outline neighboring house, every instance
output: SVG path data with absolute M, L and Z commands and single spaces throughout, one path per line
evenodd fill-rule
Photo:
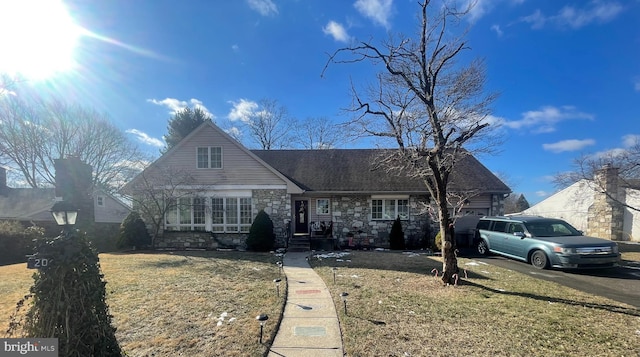
M 581 180 L 562 190 L 524 211 L 521 214 L 559 218 L 565 220 L 578 229 L 584 231 L 587 235 L 619 241 L 640 241 L 640 212 L 623 206 L 620 201 L 631 207 L 640 208 L 640 184 L 637 180 L 624 182 L 619 180 L 617 168 L 605 167 L 596 174 L 593 180 Z M 616 198 L 617 202 L 606 195 Z M 606 188 L 606 194 L 600 187 Z
M 152 164 L 124 188 L 131 195 L 140 195 L 143 182 L 154 182 L 157 190 L 166 190 L 171 208 L 165 214 L 155 243 L 156 247 L 188 247 L 211 248 L 222 242 L 232 246 L 242 246 L 254 218 L 261 209 L 271 216 L 280 246 L 289 234 L 300 235 L 321 234 L 344 242 L 350 237 L 365 237 L 367 244 L 382 246 L 388 244 L 388 235 L 393 221 L 399 216 L 407 239 L 420 239 L 430 232 L 433 222 L 424 209 L 429 197 L 426 187 L 420 180 L 388 173 L 375 166 L 384 150 L 364 149 L 300 150 L 248 150 L 212 123 L 205 122 Z M 509 188 L 471 155 L 465 155 L 456 167 L 449 189 L 474 193 L 467 198 L 460 214 L 481 216 L 503 214 L 503 198 L 510 192 Z M 180 175 L 189 176 L 189 180 L 180 182 L 175 179 Z M 153 217 L 144 217 L 148 224 Z M 176 189 L 169 193 L 170 186 Z
M 0 167 L 0 220 L 14 220 L 19 221 L 26 225 L 36 225 L 45 227 L 48 235 L 56 234 L 61 230 L 56 225 L 50 210 L 56 199 L 56 188 L 17 188 L 7 187 L 6 168 Z M 93 222 L 97 224 L 94 226 L 102 232 L 108 231 L 113 237 L 113 231 L 117 231 L 119 226 L 130 211 L 129 207 L 119 199 L 103 190 L 95 190 L 92 195 L 93 203 Z

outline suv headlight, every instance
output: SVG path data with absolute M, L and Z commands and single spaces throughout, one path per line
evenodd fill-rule
M 619 252 L 619 248 L 617 244 L 615 244 L 612 248 L 612 252 L 616 254 Z
M 562 247 L 557 246 L 555 247 L 554 248 L 554 252 L 562 254 L 575 254 L 577 253 L 576 248 L 572 248 Z

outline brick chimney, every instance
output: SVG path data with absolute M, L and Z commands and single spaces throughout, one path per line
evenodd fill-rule
M 594 192 L 594 202 L 588 209 L 587 235 L 613 240 L 622 240 L 623 236 L 624 212 L 624 206 L 619 202 L 624 202 L 625 198 L 625 190 L 619 186 L 619 169 L 606 164 L 594 174 L 594 180 L 597 188 Z
M 81 229 L 87 231 L 89 226 L 94 222 L 94 210 L 92 194 L 92 167 L 76 157 L 69 157 L 64 159 L 58 159 L 54 160 L 55 172 L 55 193 L 56 197 L 61 197 L 63 200 L 71 203 L 78 208 L 77 226 Z
M 8 195 L 7 176 L 7 171 L 5 167 L 0 166 L 0 196 L 6 196 Z

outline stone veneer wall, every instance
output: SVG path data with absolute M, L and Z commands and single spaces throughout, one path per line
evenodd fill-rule
M 491 206 L 491 211 L 488 215 L 496 216 L 500 216 L 504 215 L 504 196 L 502 195 L 492 195 Z
M 623 206 L 618 202 L 624 202 L 624 190 L 619 189 L 618 180 L 618 169 L 608 166 L 596 172 L 594 179 L 599 187 L 605 190 L 594 190 L 594 203 L 588 208 L 587 229 L 587 235 L 613 240 L 622 240 L 623 236 L 624 212 Z
M 287 227 L 287 223 L 291 221 L 292 217 L 291 216 L 291 195 L 286 192 L 283 188 L 282 190 L 253 190 L 253 197 L 254 217 L 262 209 L 269 215 L 274 225 L 274 232 L 276 235 L 275 247 L 286 247 Z
M 347 234 L 351 233 L 358 237 L 366 237 L 374 240 L 369 244 L 379 247 L 389 247 L 388 237 L 394 220 L 371 220 L 371 196 L 345 196 L 331 196 L 332 208 L 332 215 L 334 224 L 333 235 L 344 245 L 347 239 Z M 425 228 L 430 222 L 426 214 L 421 214 L 419 207 L 418 200 L 426 200 L 426 196 L 418 198 L 413 196 L 409 198 L 410 216 L 408 221 L 402 221 L 402 225 L 405 236 L 405 240 L 412 239 L 420 240 L 426 232 Z
M 233 248 L 244 249 L 247 236 L 247 233 L 221 233 L 201 232 L 179 231 L 163 231 L 156 239 L 156 247 L 162 249 L 204 249 Z M 253 218 L 257 215 L 260 210 L 264 210 L 270 217 L 274 224 L 274 232 L 276 236 L 275 248 L 285 246 L 286 232 L 287 223 L 291 218 L 291 198 L 285 189 L 281 190 L 253 190 L 252 194 Z

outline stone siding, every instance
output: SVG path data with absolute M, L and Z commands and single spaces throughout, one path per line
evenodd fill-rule
M 332 206 L 332 214 L 334 225 L 333 234 L 341 246 L 346 245 L 351 234 L 358 239 L 362 239 L 369 240 L 368 245 L 378 247 L 389 247 L 389 233 L 394 220 L 371 220 L 371 196 L 331 196 Z M 424 215 L 419 208 L 419 198 L 413 196 L 409 198 L 409 220 L 402 222 L 402 227 L 405 234 L 405 241 L 422 239 L 428 230 L 424 228 L 431 222 L 425 213 Z M 427 197 L 421 197 L 422 201 Z
M 624 209 L 621 203 L 625 201 L 624 190 L 621 190 L 618 184 L 618 168 L 606 167 L 597 172 L 594 179 L 601 190 L 594 190 L 594 203 L 588 208 L 587 227 L 587 234 L 591 236 L 613 240 L 622 240 L 623 236 L 624 216 Z
M 254 218 L 260 210 L 264 210 L 270 217 L 274 225 L 274 231 L 276 238 L 275 247 L 286 247 L 287 229 L 287 224 L 292 220 L 291 213 L 292 209 L 291 202 L 291 195 L 286 192 L 283 188 L 282 190 L 253 190 L 253 200 Z

